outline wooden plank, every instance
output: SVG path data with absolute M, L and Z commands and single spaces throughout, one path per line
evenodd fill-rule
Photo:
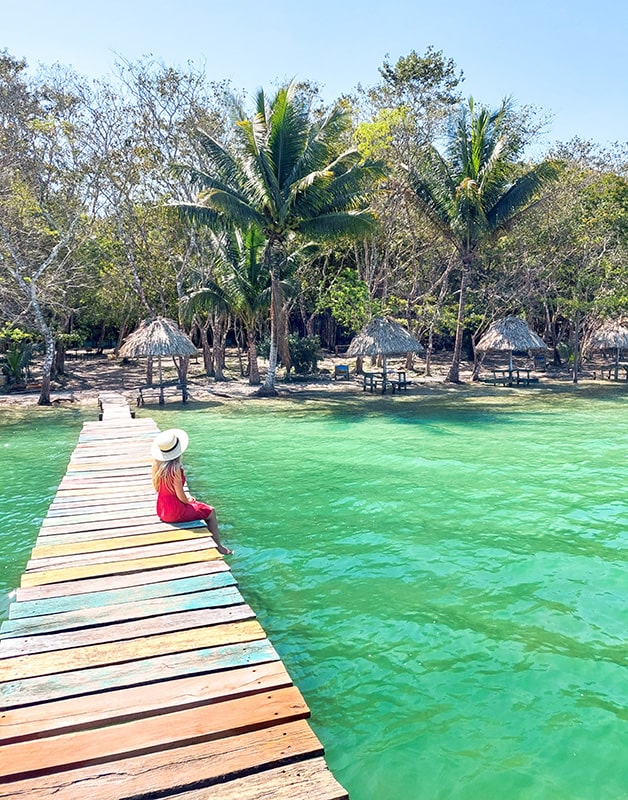
M 14 657 L 0 660 L 0 682 L 15 681 L 30 677 L 49 675 L 79 669 L 133 661 L 156 655 L 212 647 L 264 638 L 265 634 L 258 621 L 250 620 L 221 624 L 200 628 L 196 628 L 129 640 L 123 642 L 105 643 L 53 652 Z M 227 609 L 234 620 L 238 618 L 237 609 Z
M 58 797 L 64 800 L 124 800 L 141 795 L 147 796 L 147 787 L 158 787 L 164 791 L 173 791 L 192 786 L 207 786 L 264 768 L 268 769 L 307 758 L 321 757 L 323 750 L 322 745 L 304 719 L 242 734 L 109 762 L 106 766 L 96 765 L 34 778 L 17 780 L 9 784 L 0 784 L 0 800 L 47 800 L 51 797 Z M 318 800 L 318 795 L 312 794 L 308 800 Z
M 108 549 L 87 553 L 80 553 L 50 557 L 32 559 L 27 562 L 26 569 L 27 573 L 102 564 L 113 561 L 119 562 L 132 559 L 150 558 L 198 550 L 215 547 L 215 543 L 208 530 L 205 528 L 205 536 L 185 538 L 179 541 L 164 542 L 118 549 Z
M 17 638 L 26 646 L 28 639 L 35 639 L 40 636 L 67 631 L 69 635 L 83 628 L 92 628 L 124 622 L 129 623 L 149 618 L 201 609 L 209 609 L 232 605 L 243 604 L 243 598 L 235 586 L 227 586 L 222 588 L 156 598 L 139 603 L 104 606 L 64 614 L 50 615 L 25 621 L 6 621 L 2 626 L 0 633 L 7 645 L 0 641 L 0 657 L 6 657 L 6 651 Z M 81 636 L 77 635 L 75 642 L 77 647 L 81 642 Z M 20 652 L 37 652 L 26 648 Z M 18 655 L 16 651 L 10 655 Z
M 207 549 L 193 552 L 179 553 L 153 558 L 134 559 L 129 561 L 115 561 L 108 563 L 72 568 L 64 568 L 48 571 L 27 573 L 22 576 L 21 585 L 25 587 L 85 578 L 117 574 L 124 572 L 134 572 L 184 564 L 222 558 L 216 549 Z
M 9 605 L 9 619 L 74 610 L 90 604 L 89 596 L 98 596 L 106 604 L 114 604 L 133 601 L 135 595 L 141 600 L 148 597 L 165 596 L 171 592 L 176 594 L 186 589 L 176 584 L 180 579 L 197 578 L 207 581 L 207 585 L 201 588 L 212 588 L 212 576 L 230 571 L 228 565 L 222 560 L 216 560 L 166 568 L 143 573 L 133 573 L 64 583 L 52 584 L 16 590 L 17 601 Z M 141 593 L 146 588 L 147 594 Z M 189 591 L 197 591 L 193 588 Z
M 112 525 L 109 529 L 93 530 L 80 530 L 67 533 L 59 533 L 45 534 L 40 531 L 37 541 L 38 545 L 45 546 L 55 544 L 61 544 L 70 542 L 99 541 L 111 538 L 117 538 L 122 535 L 132 537 L 140 535 L 147 535 L 153 533 L 192 529 L 193 528 L 207 530 L 203 522 L 196 520 L 185 523 L 162 523 L 156 516 L 153 521 L 144 521 L 143 525 L 118 527 Z
M 174 678 L 227 670 L 248 665 L 259 664 L 279 660 L 277 653 L 266 638 L 235 643 L 144 657 L 133 662 L 77 669 L 62 673 L 46 675 L 8 681 L 0 684 L 0 691 L 5 709 L 79 696 L 87 696 L 94 693 L 96 687 L 104 687 L 108 690 L 140 685 L 145 686 L 153 682 L 161 682 L 165 677 Z
M 0 659 L 11 659 L 19 657 L 60 653 L 64 650 L 97 646 L 103 644 L 116 643 L 179 631 L 187 631 L 208 626 L 250 619 L 255 616 L 250 607 L 242 602 L 224 605 L 213 608 L 206 607 L 189 611 L 167 614 L 119 623 L 115 623 L 33 636 L 7 638 L 0 641 Z M 242 599 L 237 589 L 215 590 L 220 594 L 224 592 L 231 592 L 231 600 Z
M 0 764 L 0 777 L 5 779 L 10 776 L 23 777 L 71 767 L 105 763 L 111 759 L 200 742 L 206 739 L 246 732 L 260 728 L 306 718 L 310 714 L 307 706 L 297 687 L 291 686 L 246 697 L 145 718 L 122 723 L 111 727 L 80 731 L 33 741 L 19 742 L 3 746 L 3 758 Z
M 145 516 L 156 517 L 155 504 L 151 502 L 146 502 L 133 513 L 129 514 L 124 508 L 119 510 L 113 510 L 109 508 L 104 509 L 100 508 L 86 513 L 73 513 L 62 516 L 47 517 L 43 520 L 42 529 L 66 527 L 73 526 L 79 524 L 87 526 L 95 522 L 102 520 L 106 521 L 110 527 L 113 522 L 130 518 L 131 521 Z
M 134 502 L 129 500 L 127 491 L 123 500 L 118 494 L 117 503 L 114 496 L 108 503 L 98 499 L 90 504 L 83 502 L 70 504 L 66 503 L 60 505 L 53 502 L 47 512 L 46 519 L 55 520 L 61 520 L 66 517 L 89 516 L 96 514 L 122 512 L 131 512 L 148 509 L 155 513 L 155 497 L 146 497 L 147 493 L 144 489 Z
M 80 541 L 73 539 L 67 543 L 36 545 L 30 557 L 35 560 L 69 555 L 101 552 L 107 550 L 122 549 L 128 547 L 139 547 L 154 544 L 176 542 L 207 537 L 207 529 L 204 525 L 202 529 L 198 528 L 184 529 L 171 529 L 161 532 L 131 536 L 120 536 L 107 539 Z
M 145 603 L 154 599 L 173 597 L 218 589 L 238 584 L 229 569 L 221 572 L 204 575 L 159 582 L 129 589 L 99 591 L 59 598 L 55 597 L 31 602 L 27 604 L 13 603 L 11 609 L 11 617 L 3 623 L 0 629 L 0 635 L 4 636 L 21 635 L 21 632 L 34 632 L 57 621 L 69 628 L 78 623 L 83 616 L 89 615 L 94 625 L 105 615 L 111 613 L 106 609 L 117 608 L 127 618 L 133 613 L 137 613 L 136 606 L 143 609 Z M 29 611 L 20 610 L 21 605 L 28 605 Z
M 174 794 L 159 795 L 166 798 L 177 796 L 177 800 L 270 800 L 325 800 L 348 800 L 348 794 L 332 775 L 323 758 L 315 758 L 276 768 L 257 772 L 239 779 Z
M 225 699 L 233 699 L 293 685 L 282 662 L 269 662 L 264 664 L 242 667 L 224 672 L 205 674 L 162 681 L 152 684 L 103 692 L 86 697 L 70 698 L 4 711 L 0 728 L 0 745 L 116 724 L 141 718 L 203 705 Z
M 154 526 L 158 524 L 158 521 L 154 514 L 151 516 L 144 517 L 139 520 L 129 518 L 117 520 L 115 525 L 112 525 L 111 521 L 106 519 L 98 520 L 92 520 L 84 523 L 49 526 L 40 530 L 39 537 L 55 534 L 69 534 L 73 532 L 82 534 L 88 531 L 97 532 L 103 532 L 108 531 L 113 532 L 113 535 L 126 535 L 128 532 L 128 528 L 135 529 L 144 526 Z M 184 527 L 183 523 L 176 524 Z M 166 522 L 161 525 L 168 525 Z

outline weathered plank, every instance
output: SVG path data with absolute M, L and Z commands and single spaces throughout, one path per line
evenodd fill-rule
M 179 585 L 178 581 L 197 578 L 208 583 L 199 588 L 213 588 L 212 576 L 222 573 L 231 574 L 228 566 L 223 560 L 206 561 L 155 570 L 144 573 L 134 573 L 17 589 L 16 593 L 17 601 L 11 604 L 9 611 L 9 619 L 19 618 L 79 609 L 88 606 L 93 602 L 96 607 L 100 604 L 110 605 L 134 601 L 135 596 L 139 602 L 150 597 L 165 596 L 171 593 L 175 594 L 188 590 L 184 584 Z M 90 595 L 96 599 L 90 602 Z M 195 591 L 199 589 L 192 588 L 188 591 Z
M 263 638 L 265 634 L 259 623 L 251 619 L 199 628 L 194 628 L 146 637 L 134 638 L 123 642 L 105 643 L 53 652 L 7 658 L 0 660 L 0 682 L 16 680 L 31 677 L 47 675 L 102 665 L 128 662 L 156 655 L 219 646 Z M 240 607 L 224 610 L 225 615 L 237 621 Z
M 61 556 L 101 552 L 122 549 L 126 547 L 139 547 L 147 545 L 175 542 L 207 537 L 207 530 L 204 525 L 202 529 L 198 528 L 182 529 L 172 528 L 168 530 L 155 533 L 140 534 L 133 536 L 119 536 L 106 539 L 79 541 L 73 538 L 68 542 L 63 543 L 38 545 L 32 550 L 32 559 L 37 560 L 45 558 L 52 558 Z
M 224 672 L 197 675 L 166 680 L 146 685 L 103 692 L 86 697 L 70 698 L 4 711 L 0 728 L 0 744 L 40 738 L 110 725 L 172 711 L 177 711 L 226 699 L 233 699 L 292 685 L 289 675 L 281 662 L 269 662 L 263 664 L 241 667 Z
M 91 523 L 103 520 L 107 522 L 109 526 L 121 520 L 131 519 L 130 525 L 136 519 L 146 516 L 155 517 L 155 505 L 151 502 L 145 502 L 134 512 L 130 514 L 126 509 L 97 508 L 83 513 L 72 513 L 60 516 L 46 517 L 42 524 L 42 529 L 67 527 L 77 525 L 88 527 Z
M 171 580 L 165 580 L 140 586 L 134 586 L 124 589 L 108 589 L 77 595 L 69 595 L 62 597 L 50 597 L 40 600 L 13 603 L 10 609 L 11 613 L 10 618 L 3 623 L 0 632 L 2 636 L 11 636 L 15 632 L 25 631 L 35 632 L 42 626 L 57 622 L 69 628 L 78 623 L 84 617 L 102 619 L 108 608 L 120 609 L 120 614 L 126 614 L 127 619 L 141 614 L 142 603 L 158 598 L 165 598 L 222 588 L 236 585 L 236 580 L 230 570 Z M 129 605 L 138 606 L 130 612 Z
M 162 542 L 116 549 L 105 548 L 102 552 L 79 553 L 30 559 L 27 563 L 26 568 L 27 573 L 102 564 L 113 561 L 119 562 L 132 559 L 151 558 L 172 554 L 188 552 L 215 547 L 215 542 L 206 528 L 204 536 L 183 538 L 179 540 Z
M 29 648 L 29 639 L 33 640 L 42 635 L 64 632 L 78 645 L 84 643 L 77 631 L 82 628 L 101 627 L 123 622 L 127 625 L 149 618 L 189 611 L 216 608 L 230 605 L 243 604 L 243 598 L 235 586 L 226 587 L 186 594 L 182 594 L 148 600 L 142 603 L 125 604 L 99 607 L 97 617 L 93 607 L 83 611 L 36 618 L 30 621 L 30 625 L 21 621 L 17 624 L 13 621 L 6 621 L 0 630 L 4 642 L 0 642 L 0 658 L 6 656 L 12 642 L 19 638 L 23 646 L 20 652 L 38 652 Z M 141 630 L 148 635 L 149 631 L 144 625 Z M 17 650 L 9 655 L 18 655 Z
M 236 643 L 145 657 L 132 662 L 71 670 L 67 672 L 0 682 L 0 691 L 5 709 L 79 696 L 93 694 L 95 687 L 103 687 L 108 690 L 160 682 L 166 677 L 173 678 L 233 669 L 238 667 L 275 661 L 280 658 L 266 638 Z
M 157 787 L 164 791 L 175 791 L 183 788 L 208 786 L 262 769 L 268 769 L 307 758 L 321 757 L 323 747 L 305 720 L 292 722 L 224 738 L 205 741 L 195 744 L 112 761 L 104 765 L 84 767 L 29 779 L 20 779 L 8 785 L 0 784 L 0 800 L 47 800 L 51 797 L 58 797 L 64 800 L 125 800 L 142 795 L 147 798 L 146 787 Z M 313 793 L 308 800 L 318 800 L 318 795 Z
M 25 587 L 91 577 L 116 574 L 124 572 L 135 572 L 177 565 L 222 558 L 216 549 L 205 549 L 191 552 L 180 553 L 152 558 L 135 559 L 127 561 L 114 561 L 103 564 L 63 568 L 47 571 L 26 573 L 22 576 L 21 585 Z
M 179 793 L 160 795 L 167 798 L 176 796 L 177 800 L 270 800 L 325 800 L 347 800 L 348 794 L 336 780 L 322 758 L 315 758 L 272 769 L 258 771 L 238 779 Z
M 4 757 L 0 763 L 0 777 L 37 775 L 55 770 L 100 763 L 138 753 L 195 743 L 214 737 L 250 731 L 273 724 L 278 724 L 308 717 L 310 711 L 297 688 L 290 686 L 250 696 L 163 714 L 122 723 L 113 726 L 5 745 L 3 749 Z
M 202 521 L 196 520 L 184 523 L 163 523 L 155 516 L 152 522 L 147 517 L 141 525 L 119 526 L 113 526 L 99 530 L 75 530 L 63 533 L 47 533 L 40 532 L 37 542 L 43 546 L 72 542 L 97 541 L 125 536 L 147 535 L 153 533 L 202 528 L 206 533 L 206 526 Z

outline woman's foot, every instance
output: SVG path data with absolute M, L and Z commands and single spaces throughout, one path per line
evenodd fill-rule
M 229 555 L 233 554 L 233 550 L 229 548 L 228 548 L 221 544 L 217 544 L 217 551 L 223 555 Z

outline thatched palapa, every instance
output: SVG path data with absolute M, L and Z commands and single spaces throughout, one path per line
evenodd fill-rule
M 347 356 L 383 356 L 382 372 L 385 384 L 387 370 L 386 359 L 387 355 L 398 355 L 410 352 L 423 353 L 424 349 L 420 342 L 398 323 L 392 320 L 376 317 L 371 320 L 351 342 L 347 351 Z
M 119 355 L 123 358 L 158 357 L 160 392 L 159 403 L 163 405 L 164 401 L 161 360 L 161 356 L 186 356 L 196 354 L 197 349 L 192 341 L 178 326 L 174 321 L 163 317 L 159 317 L 142 322 L 138 329 L 129 336 L 120 350 Z M 186 385 L 182 385 L 183 401 L 187 399 Z
M 370 356 L 403 354 L 409 352 L 423 353 L 424 349 L 420 342 L 398 323 L 392 320 L 376 317 L 370 321 L 352 341 L 347 351 L 347 356 Z
M 523 319 L 512 316 L 508 316 L 492 324 L 476 346 L 476 350 L 481 351 L 495 350 L 504 351 L 509 351 L 509 367 L 512 371 L 512 351 L 530 351 L 547 350 L 548 348 L 544 341 L 533 331 Z
M 139 328 L 129 336 L 120 350 L 120 356 L 124 358 L 132 358 L 152 356 L 182 356 L 196 354 L 197 350 L 193 342 L 178 326 L 174 321 L 163 317 L 158 317 L 152 320 L 142 322 Z
M 598 325 L 592 332 L 588 338 L 586 343 L 587 349 L 628 349 L 628 327 L 622 325 L 619 321 L 607 320 Z

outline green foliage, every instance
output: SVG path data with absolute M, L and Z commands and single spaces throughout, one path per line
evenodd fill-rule
M 357 271 L 350 269 L 344 269 L 336 277 L 329 289 L 326 300 L 336 322 L 350 331 L 358 331 L 364 324 L 369 317 L 372 306 L 369 299 L 369 292 L 366 283 L 358 278 Z
M 22 341 L 21 343 L 13 343 L 4 356 L 4 362 L 2 365 L 2 371 L 7 377 L 10 386 L 23 386 L 26 382 L 28 371 L 28 367 L 32 361 L 33 355 L 33 345 L 29 342 Z
M 71 333 L 65 333 L 57 334 L 55 338 L 65 348 L 74 348 L 79 347 L 85 342 L 85 336 L 79 332 L 75 332 Z
M 291 334 L 288 338 L 289 348 L 292 365 L 296 373 L 301 375 L 316 372 L 320 348 L 320 340 L 317 336 L 313 337 L 299 337 L 298 334 Z M 257 352 L 260 357 L 268 359 L 270 351 L 270 339 L 266 336 L 257 346 Z
M 1 330 L 0 328 L 0 344 L 5 346 L 12 345 L 20 346 L 34 341 L 34 337 L 32 333 L 13 327 L 8 321 Z
M 292 365 L 296 373 L 302 375 L 317 372 L 317 362 L 320 349 L 320 339 L 317 337 L 300 337 L 296 334 L 291 334 L 288 339 Z

